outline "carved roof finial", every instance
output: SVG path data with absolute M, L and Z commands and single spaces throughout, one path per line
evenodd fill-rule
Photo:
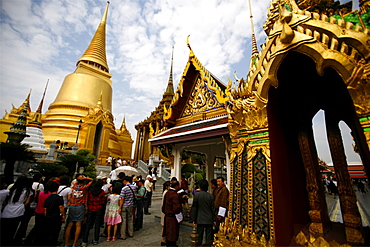
M 193 51 L 190 45 L 190 40 L 189 39 L 190 35 L 188 35 L 187 38 L 187 45 L 190 50 L 190 55 L 188 56 L 193 57 L 194 55 Z

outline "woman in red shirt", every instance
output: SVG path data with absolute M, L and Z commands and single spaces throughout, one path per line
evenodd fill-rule
M 44 211 L 45 213 L 44 203 L 47 198 L 51 195 L 49 188 L 53 182 L 54 181 L 50 181 L 46 183 L 44 191 L 41 191 L 38 196 L 37 206 L 35 210 L 35 224 L 33 228 L 28 235 L 25 242 L 25 245 L 35 245 L 42 246 L 45 241 L 44 231 L 45 229 L 45 218 Z

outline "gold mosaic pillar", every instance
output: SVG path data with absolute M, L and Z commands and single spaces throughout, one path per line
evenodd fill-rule
M 318 234 L 324 236 L 326 232 L 330 230 L 330 217 L 329 219 L 325 196 L 321 180 L 321 176 L 318 161 L 318 157 L 314 140 L 313 132 L 311 126 L 309 126 L 299 132 L 298 138 L 301 152 L 306 174 L 306 179 L 308 195 L 310 207 L 309 215 L 312 222 L 310 223 L 309 230 L 311 233 Z
M 273 211 L 272 200 L 271 167 L 268 133 L 265 128 L 248 132 L 244 129 L 238 131 L 239 135 L 238 139 L 233 140 L 233 144 L 231 163 L 231 178 L 230 209 L 231 215 L 229 215 L 235 224 L 247 229 L 249 233 L 254 233 L 259 237 L 264 236 L 265 239 L 274 239 Z
M 364 240 L 361 217 L 356 203 L 357 199 L 352 187 L 350 176 L 347 169 L 347 164 L 340 130 L 338 121 L 329 113 L 325 113 L 325 117 L 328 141 L 338 183 L 338 190 L 341 208 L 347 241 L 352 244 L 364 244 Z

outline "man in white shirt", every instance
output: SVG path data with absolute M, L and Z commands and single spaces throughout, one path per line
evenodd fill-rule
M 149 175 L 148 175 L 145 181 L 144 186 L 147 192 L 147 199 L 144 199 L 144 213 L 145 215 L 149 215 L 152 213 L 149 213 L 149 205 L 151 204 L 152 192 L 152 187 L 153 185 L 151 181 L 152 177 Z
M 113 169 L 110 173 L 109 177 L 111 181 L 112 182 L 118 179 L 117 174 Z

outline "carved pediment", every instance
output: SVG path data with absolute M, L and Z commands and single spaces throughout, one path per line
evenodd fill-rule
M 190 94 L 186 105 L 181 116 L 182 117 L 191 116 L 189 115 L 198 114 L 204 112 L 208 110 L 214 109 L 222 106 L 218 101 L 213 93 L 202 78 L 199 76 L 196 81 L 196 83 L 191 94 Z

